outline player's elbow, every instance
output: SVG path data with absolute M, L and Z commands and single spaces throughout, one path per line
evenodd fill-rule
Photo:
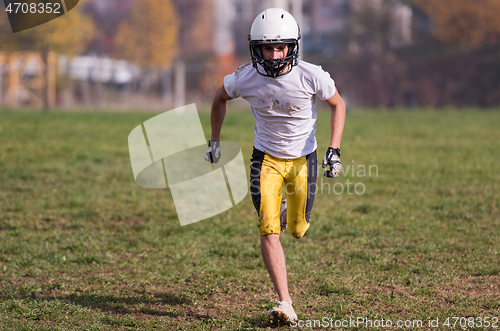
M 345 110 L 346 107 L 343 99 L 337 91 L 332 97 L 326 100 L 325 101 L 325 102 L 330 108 L 333 112 L 338 111 L 336 110 L 345 111 Z

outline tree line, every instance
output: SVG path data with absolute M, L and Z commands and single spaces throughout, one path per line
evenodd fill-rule
M 376 9 L 370 0 L 362 2 L 361 9 L 348 13 L 349 24 L 343 37 L 346 42 L 345 50 L 333 58 L 316 60 L 330 71 L 353 104 L 360 106 L 442 106 L 446 105 L 491 107 L 500 104 L 500 62 L 498 58 L 500 50 L 500 20 L 496 19 L 500 11 L 500 0 L 380 0 Z M 171 67 L 175 60 L 180 58 L 186 61 L 211 63 L 215 61 L 212 44 L 214 24 L 212 1 L 196 0 L 168 0 L 122 1 L 108 11 L 96 10 L 96 2 L 91 0 L 81 0 L 79 5 L 67 15 L 33 29 L 12 34 L 6 14 L 0 18 L 0 51 L 6 52 L 29 51 L 45 51 L 49 48 L 57 53 L 71 56 L 90 53 L 128 60 L 150 70 L 163 70 Z M 393 46 L 390 39 L 394 28 L 389 14 L 397 3 L 404 3 L 412 9 L 413 15 L 412 31 L 413 44 Z M 314 58 L 314 54 L 305 54 L 309 58 Z
M 368 107 L 442 107 L 448 105 L 462 107 L 476 106 L 481 107 L 494 107 L 500 105 L 500 20 L 496 19 L 500 11 L 500 0 L 422 0 L 404 1 L 413 9 L 412 44 L 390 47 L 390 18 L 387 14 L 397 0 L 381 0 L 384 11 L 377 10 L 368 4 L 363 10 L 353 13 L 350 19 L 352 25 L 363 24 L 365 29 L 350 29 L 346 38 L 350 42 L 361 46 L 354 52 L 348 48 L 334 61 L 326 61 L 324 65 L 335 77 L 347 98 L 353 105 Z

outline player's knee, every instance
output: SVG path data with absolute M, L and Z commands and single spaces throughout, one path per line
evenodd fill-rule
M 293 231 L 290 231 L 291 234 L 293 238 L 298 239 L 302 238 L 305 234 L 307 230 L 307 228 L 305 229 L 297 229 Z
M 294 222 L 294 224 L 295 226 L 290 227 L 289 230 L 293 238 L 298 239 L 302 238 L 305 234 L 309 227 L 309 223 L 299 222 L 301 221 L 298 221 Z

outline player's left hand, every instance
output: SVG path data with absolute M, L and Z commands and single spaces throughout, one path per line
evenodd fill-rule
M 216 163 L 220 160 L 221 156 L 221 150 L 220 141 L 218 140 L 209 140 L 208 149 L 205 156 L 205 160 L 212 163 Z
M 335 149 L 331 147 L 328 147 L 328 149 L 323 159 L 322 167 L 325 168 L 328 166 L 330 166 L 329 170 L 328 167 L 324 173 L 324 176 L 334 178 L 338 177 L 341 171 L 342 167 L 340 157 L 340 148 Z

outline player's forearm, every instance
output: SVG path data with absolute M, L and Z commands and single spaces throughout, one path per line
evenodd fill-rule
M 211 140 L 220 140 L 220 135 L 221 129 L 225 116 L 227 108 L 227 100 L 219 99 L 220 98 L 215 98 L 212 104 L 211 115 Z
M 345 123 L 346 109 L 345 103 L 342 100 L 336 104 L 331 106 L 331 138 L 329 147 L 336 148 L 340 148 L 340 145 Z

